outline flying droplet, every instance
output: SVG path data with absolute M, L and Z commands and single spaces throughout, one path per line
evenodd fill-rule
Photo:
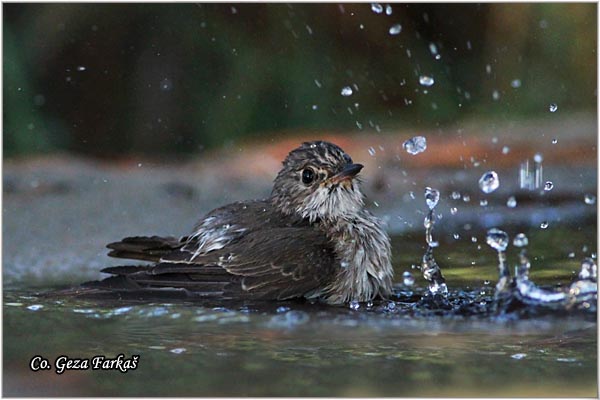
M 167 78 L 163 79 L 159 84 L 160 90 L 165 91 L 169 91 L 173 88 L 173 84 L 171 80 Z
M 394 24 L 396 25 L 392 25 L 389 29 L 389 34 L 392 35 L 396 35 L 400 34 L 402 30 L 402 26 L 399 24 Z
M 549 181 L 548 180 L 545 184 L 544 189 L 546 191 L 550 191 L 552 190 L 554 186 L 553 182 Z
M 386 15 L 391 15 L 392 13 L 392 9 L 391 5 L 387 4 L 389 5 L 386 5 L 385 11 Z
M 511 81 L 511 87 L 513 88 L 517 88 L 521 87 L 521 80 L 519 79 L 515 79 Z
M 506 203 L 509 208 L 515 208 L 517 205 L 517 201 L 515 197 L 516 196 L 511 196 L 507 201 L 507 203 Z
M 548 228 L 549 225 L 547 221 L 543 221 L 540 225 L 541 230 L 542 229 L 544 229 Z
M 585 194 L 584 197 L 585 204 L 592 205 L 596 203 L 596 196 L 592 194 Z
M 479 181 L 479 185 L 482 191 L 487 194 L 494 192 L 500 185 L 498 176 L 495 171 L 488 171 L 482 175 Z
M 347 97 L 352 95 L 353 93 L 353 91 L 351 87 L 349 86 L 344 86 L 341 91 L 341 95 Z
M 455 207 L 452 207 L 450 210 L 450 211 L 452 215 L 456 215 L 458 211 L 459 210 Z
M 508 146 L 504 146 L 502 149 L 502 154 L 506 154 L 505 155 L 509 153 L 510 152 L 510 148 Z
M 482 199 L 481 201 L 480 199 L 480 206 L 485 207 L 488 205 L 488 201 L 486 199 Z
M 435 83 L 434 78 L 426 75 L 421 75 L 419 78 L 419 83 L 423 86 L 429 87 L 431 86 Z
M 524 247 L 528 245 L 528 240 L 527 236 L 523 233 L 518 233 L 513 240 L 513 245 L 517 247 Z
M 460 193 L 456 191 L 453 191 L 451 194 L 451 198 L 454 200 L 459 200 L 461 197 Z
M 377 3 L 372 3 L 371 6 L 371 10 L 375 13 L 379 14 L 383 12 L 383 7 L 381 4 Z
M 420 136 L 416 136 L 410 139 L 409 139 L 403 143 L 403 147 L 405 151 L 412 155 L 415 155 L 425 151 L 427 147 L 426 137 Z
M 558 139 L 556 138 L 555 137 L 552 141 L 552 144 L 557 144 L 558 143 Z
M 82 72 L 86 70 L 86 67 L 84 66 L 78 66 L 77 68 L 77 72 L 78 71 Z
M 551 103 L 549 106 L 549 111 L 553 113 L 557 111 L 558 107 L 559 106 L 555 103 Z
M 376 152 L 376 151 L 373 147 L 369 147 L 368 151 L 371 156 L 375 156 Z
M 403 278 L 403 284 L 406 286 L 411 286 L 415 283 L 415 279 L 412 274 L 408 271 L 405 271 L 402 276 Z
M 497 251 L 505 251 L 509 243 L 509 238 L 507 234 L 503 231 L 497 228 L 493 228 L 488 230 L 486 238 L 486 243 L 491 247 Z
M 351 301 L 349 304 L 349 308 L 353 310 L 358 310 L 360 307 L 360 303 L 357 301 Z
M 438 190 L 428 187 L 426 187 L 425 192 L 425 199 L 428 206 L 430 210 L 433 210 L 439 202 L 440 194 Z

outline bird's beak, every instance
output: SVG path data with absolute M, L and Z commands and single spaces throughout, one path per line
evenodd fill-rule
M 349 180 L 353 178 L 362 170 L 363 166 L 362 164 L 347 164 L 342 171 L 330 178 L 331 183 L 337 183 L 345 180 Z

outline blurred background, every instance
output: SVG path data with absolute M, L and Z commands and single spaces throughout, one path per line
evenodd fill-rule
M 399 128 L 438 129 L 441 135 L 451 135 L 443 129 L 470 120 L 500 121 L 537 118 L 548 114 L 549 104 L 558 103 L 561 113 L 595 112 L 597 97 L 597 5 L 592 3 L 475 4 L 280 4 L 4 4 L 3 36 L 4 157 L 61 151 L 103 158 L 135 154 L 166 159 L 198 155 L 205 149 L 227 146 L 251 138 L 265 139 L 304 131 L 351 132 L 380 136 Z

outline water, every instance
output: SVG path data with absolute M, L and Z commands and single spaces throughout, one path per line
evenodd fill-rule
M 351 87 L 350 86 L 346 86 L 342 88 L 340 93 L 341 93 L 342 96 L 347 97 L 352 95 L 353 93 L 353 91 Z
M 494 171 L 489 171 L 484 173 L 479 180 L 479 186 L 482 191 L 487 194 L 494 192 L 500 185 L 498 174 Z
M 392 35 L 396 35 L 400 34 L 402 30 L 402 26 L 399 24 L 393 24 L 389 29 L 389 34 Z
M 372 3 L 371 6 L 371 10 L 375 13 L 379 14 L 383 12 L 383 7 L 381 4 L 377 3 Z
M 523 233 L 518 233 L 513 240 L 513 245 L 517 247 L 524 247 L 528 245 L 528 240 L 527 236 Z
M 423 86 L 429 87 L 433 85 L 435 82 L 433 77 L 425 75 L 421 75 L 419 78 L 419 83 Z
M 406 152 L 412 155 L 415 155 L 424 152 L 427 148 L 427 142 L 425 137 L 421 136 L 416 136 L 412 138 L 407 140 L 403 143 L 403 147 Z
M 425 197 L 426 203 L 430 210 L 433 210 L 436 206 L 439 201 L 440 197 L 440 194 L 438 190 L 428 187 L 425 190 Z
M 414 283 L 409 287 L 397 286 L 393 303 L 360 304 L 358 309 L 307 304 L 300 302 L 216 302 L 186 299 L 166 300 L 45 298 L 33 295 L 39 290 L 7 290 L 4 294 L 4 395 L 19 394 L 122 396 L 414 396 L 572 396 L 596 397 L 596 314 L 558 313 L 533 308 L 526 318 L 513 313 L 494 315 L 489 305 L 495 303 L 488 285 L 498 280 L 497 263 L 491 251 L 477 251 L 470 241 L 445 241 L 441 235 L 437 251 L 448 287 L 449 307 L 463 308 L 463 312 L 436 309 L 428 302 L 418 302 L 428 289 L 424 278 L 413 272 Z M 562 248 L 582 249 L 580 243 L 595 242 L 586 232 L 566 225 L 553 234 L 531 228 L 523 232 L 529 237 L 531 254 L 544 255 L 544 261 L 533 262 L 529 278 L 539 285 L 569 284 L 579 270 L 580 261 L 568 259 Z M 34 352 L 53 360 L 63 353 L 73 357 L 140 355 L 139 367 L 125 374 L 114 371 L 68 371 L 60 377 L 52 371 L 32 373 L 27 366 Z M 392 246 L 397 279 L 405 285 L 405 266 L 417 262 L 422 254 L 423 237 L 421 233 L 394 237 Z M 589 278 L 596 264 L 588 259 L 584 264 Z M 511 261 L 515 255 L 509 247 L 506 254 Z M 533 378 L 545 384 L 531 385 Z M 521 359 L 512 358 L 516 354 L 527 354 Z
M 558 105 L 555 103 L 551 103 L 549 106 L 549 111 L 553 113 L 557 111 L 558 109 Z

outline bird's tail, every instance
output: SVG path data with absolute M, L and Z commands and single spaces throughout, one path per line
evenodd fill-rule
M 161 237 L 157 236 L 147 237 L 137 236 L 135 237 L 128 237 L 118 242 L 108 244 L 107 247 L 112 250 L 107 254 L 112 257 L 130 259 L 159 262 L 161 257 L 183 246 L 185 242 L 185 238 L 179 239 L 172 237 Z

